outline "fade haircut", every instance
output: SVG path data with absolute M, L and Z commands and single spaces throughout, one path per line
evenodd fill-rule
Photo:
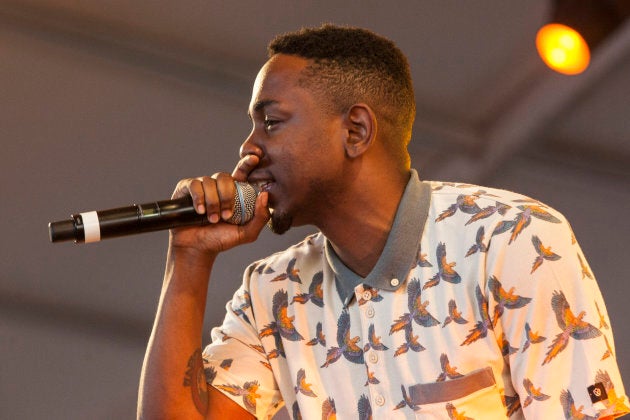
M 345 113 L 354 103 L 365 102 L 374 109 L 381 122 L 389 123 L 392 133 L 397 133 L 406 145 L 411 137 L 411 131 L 415 115 L 415 101 L 409 65 L 405 56 L 393 42 L 366 29 L 325 24 L 318 28 L 303 28 L 298 31 L 280 35 L 271 41 L 268 46 L 269 57 L 279 54 L 293 55 L 307 59 L 311 62 L 303 72 L 300 84 L 312 91 L 324 101 L 323 106 L 334 113 Z

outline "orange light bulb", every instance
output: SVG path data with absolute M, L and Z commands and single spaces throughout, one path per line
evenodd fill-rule
M 590 50 L 584 38 L 575 30 L 565 25 L 554 23 L 543 26 L 538 32 L 536 38 L 536 44 L 538 52 L 545 64 L 554 70 L 560 73 L 570 75 L 574 75 L 582 73 L 588 66 L 590 61 Z

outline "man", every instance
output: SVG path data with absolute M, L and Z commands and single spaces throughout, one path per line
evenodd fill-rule
M 630 411 L 615 359 L 612 335 L 601 294 L 566 221 L 559 213 L 537 201 L 510 192 L 472 186 L 420 181 L 406 154 L 416 107 L 407 60 L 394 44 L 366 30 L 328 26 L 280 36 L 269 45 L 270 57 L 256 78 L 248 111 L 254 127 L 240 149 L 241 158 L 233 173 L 180 181 L 173 196 L 191 195 L 200 213 L 207 213 L 210 226 L 172 230 L 163 289 L 142 372 L 138 416 L 145 418 L 226 418 L 271 417 L 284 403 L 294 418 L 525 418 L 612 418 Z M 212 343 L 202 351 L 201 333 L 209 275 L 218 253 L 255 239 L 267 222 L 280 234 L 293 226 L 313 224 L 321 231 L 293 247 L 251 265 L 228 307 L 223 325 L 212 332 Z M 260 186 L 254 218 L 243 227 L 224 223 L 232 214 L 235 179 Z

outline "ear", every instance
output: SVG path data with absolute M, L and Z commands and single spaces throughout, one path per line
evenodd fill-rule
M 366 152 L 373 143 L 376 137 L 377 129 L 377 122 L 375 114 L 368 104 L 359 103 L 351 106 L 345 116 L 345 123 L 347 131 L 347 135 L 344 142 L 344 146 L 347 156 L 351 158 L 355 158 Z

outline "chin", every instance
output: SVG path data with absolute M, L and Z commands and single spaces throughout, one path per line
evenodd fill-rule
M 283 234 L 289 230 L 293 224 L 293 220 L 292 216 L 287 213 L 284 213 L 280 211 L 273 211 L 267 225 L 272 232 L 279 235 Z

